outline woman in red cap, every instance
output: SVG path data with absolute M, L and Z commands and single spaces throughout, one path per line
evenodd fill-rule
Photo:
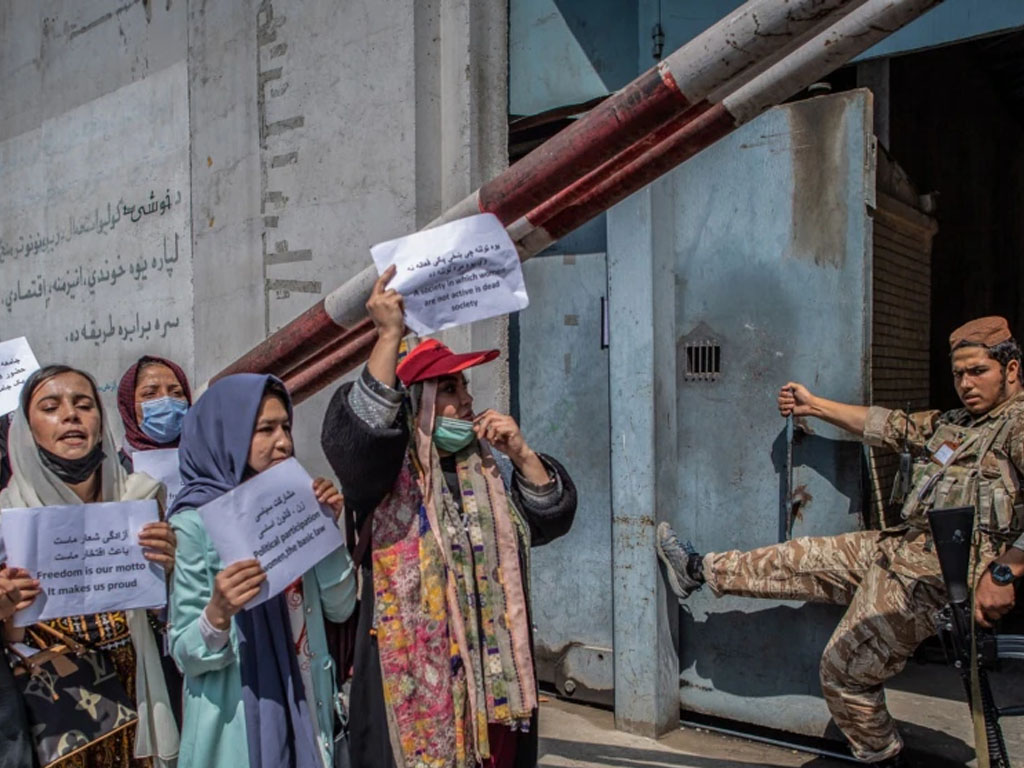
M 391 267 L 377 282 L 366 307 L 380 335 L 360 379 L 336 391 L 325 418 L 321 444 L 342 485 L 361 538 L 371 537 L 362 561 L 363 577 L 350 704 L 350 750 L 353 768 L 435 766 L 447 768 L 528 768 L 537 763 L 537 694 L 528 591 L 529 549 L 565 534 L 571 525 L 576 507 L 576 490 L 559 462 L 531 450 L 513 418 L 488 409 L 476 415 L 462 371 L 498 357 L 498 350 L 457 355 L 435 340 L 424 341 L 397 364 L 405 326 L 402 296 L 385 288 L 395 271 Z

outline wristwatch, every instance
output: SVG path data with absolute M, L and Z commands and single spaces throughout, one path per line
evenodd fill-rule
M 1006 564 L 993 561 L 987 566 L 996 585 L 1005 586 L 1012 584 L 1015 579 L 1012 569 Z

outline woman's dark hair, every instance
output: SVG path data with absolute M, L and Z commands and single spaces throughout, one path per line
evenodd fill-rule
M 83 371 L 64 364 L 51 364 L 43 367 L 33 373 L 26 382 L 20 394 L 22 411 L 27 418 L 29 414 L 29 405 L 36 390 L 45 382 L 59 375 L 70 373 L 78 374 L 86 379 L 90 384 L 96 404 L 102 415 L 102 405 L 96 384 L 91 375 Z
M 291 400 L 287 390 L 281 382 L 275 379 L 268 379 L 267 383 L 264 390 L 264 396 L 268 395 L 272 395 L 276 397 L 280 400 L 287 410 L 291 411 Z
M 146 356 L 144 356 L 138 360 L 136 371 L 136 383 L 138 378 L 138 377 L 145 369 L 156 366 L 167 367 L 166 363 L 162 360 Z
M 1012 337 L 989 347 L 985 345 L 967 341 L 963 341 L 956 345 L 953 351 L 966 347 L 979 347 L 986 350 L 989 357 L 997 361 L 1004 370 L 1009 362 L 1015 360 L 1020 364 L 1022 363 L 1022 351 L 1020 346 L 1016 339 Z

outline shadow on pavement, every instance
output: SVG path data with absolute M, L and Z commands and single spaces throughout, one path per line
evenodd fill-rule
M 540 757 L 539 766 L 551 765 L 545 758 L 556 757 L 591 763 L 597 766 L 612 768 L 678 768 L 750 768 L 755 765 L 761 768 L 792 768 L 792 764 L 786 765 L 772 763 L 740 761 L 727 758 L 696 756 L 674 752 L 600 744 L 594 744 L 548 738 L 542 738 L 540 742 Z M 838 760 L 814 759 L 803 766 L 813 765 L 817 768 L 841 768 L 852 765 Z

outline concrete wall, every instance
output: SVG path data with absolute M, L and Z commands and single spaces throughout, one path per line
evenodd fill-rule
M 0 6 L 0 168 L 0 231 L 2 339 L 27 334 L 40 359 L 68 361 L 91 370 L 109 387 L 138 355 L 149 351 L 174 357 L 200 383 L 368 263 L 370 244 L 411 232 L 502 168 L 506 161 L 507 9 L 502 1 L 443 0 L 379 2 L 196 0 L 162 2 L 20 0 Z M 298 455 L 314 472 L 327 469 L 317 446 L 327 391 L 298 409 Z M 450 334 L 457 346 L 503 344 L 506 323 L 496 320 Z M 500 364 L 474 381 L 480 399 L 502 405 L 508 398 Z M 128 335 L 139 312 L 139 322 L 179 320 L 166 334 Z M 102 273 L 140 263 L 150 264 L 142 278 L 127 272 L 116 284 Z M 151 191 L 158 208 L 133 222 L 124 206 L 149 205 Z M 156 270 L 165 245 L 178 259 L 171 270 Z M 92 286 L 65 287 L 79 269 Z

